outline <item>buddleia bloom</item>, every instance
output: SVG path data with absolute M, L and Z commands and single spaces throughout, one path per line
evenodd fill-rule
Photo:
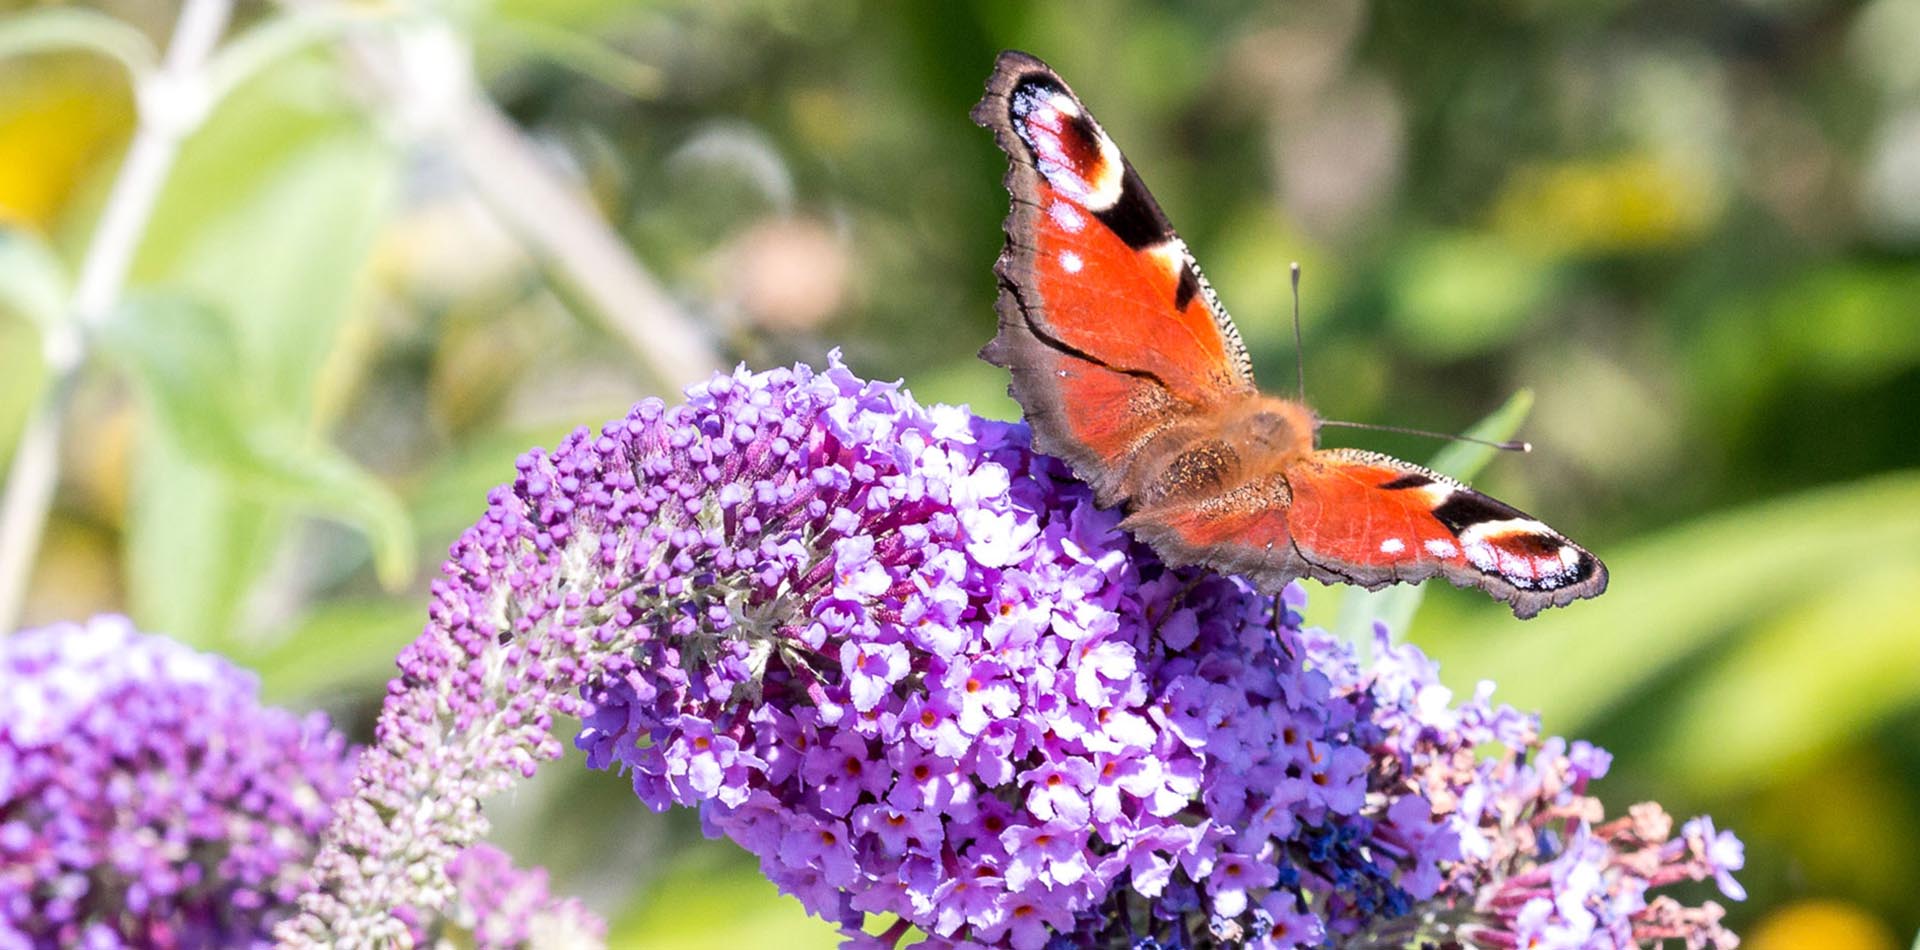
M 55 624 L 0 638 L 0 947 L 114 946 L 201 947 L 263 945 L 273 921 L 289 913 L 315 839 L 328 822 L 331 802 L 345 793 L 353 764 L 345 740 L 324 719 L 260 706 L 254 677 L 219 659 L 135 630 L 124 617 L 99 617 L 85 624 Z
M 561 751 L 548 740 L 553 715 L 584 716 L 576 742 L 591 767 L 622 770 L 648 807 L 697 806 L 706 830 L 747 847 L 779 888 L 844 929 L 848 947 L 895 947 L 916 928 L 925 947 L 1297 947 L 1356 939 L 1376 924 L 1447 906 L 1471 915 L 1476 886 L 1463 812 L 1386 750 L 1387 706 L 1348 653 L 1301 633 L 1297 609 L 1216 574 L 1165 569 L 1057 461 L 1031 452 L 1025 427 L 915 403 L 895 386 L 861 380 L 836 361 L 827 368 L 719 375 L 672 409 L 650 400 L 615 422 L 522 457 L 515 480 L 491 494 L 488 514 L 453 547 L 424 635 L 404 656 L 372 750 L 321 859 L 322 881 L 292 933 L 310 940 L 396 933 L 386 907 L 443 901 L 445 857 L 483 831 L 477 799 Z
M 1733 948 L 1739 940 L 1721 924 L 1725 908 L 1712 900 L 1692 908 L 1654 890 L 1680 881 L 1713 879 L 1726 898 L 1742 901 L 1746 894 L 1732 874 L 1744 865 L 1744 846 L 1730 833 L 1716 830 L 1710 818 L 1692 818 L 1675 833 L 1672 819 L 1655 802 L 1633 805 L 1626 816 L 1610 820 L 1588 787 L 1611 767 L 1611 755 L 1590 743 L 1541 736 L 1537 718 L 1491 702 L 1492 683 L 1482 683 L 1473 695 L 1456 705 L 1438 678 L 1437 667 L 1414 646 L 1392 643 L 1385 628 L 1377 628 L 1372 664 L 1362 671 L 1344 645 L 1322 638 L 1312 646 L 1319 654 L 1344 660 L 1330 665 L 1343 689 L 1365 690 L 1376 707 L 1370 717 L 1381 727 L 1381 774 L 1421 791 L 1462 840 L 1461 857 L 1443 868 L 1449 882 L 1428 905 L 1401 919 L 1375 922 L 1367 937 L 1392 946 L 1450 945 L 1551 950 L 1648 946 L 1673 941 L 1690 948 Z
M 82 624 L 57 624 L 0 637 L 0 948 L 111 947 L 191 948 L 270 947 L 272 927 L 294 915 L 320 835 L 350 786 L 356 752 L 322 714 L 301 715 L 259 703 L 256 678 L 220 658 L 138 630 L 124 617 L 104 616 Z M 584 910 L 546 895 L 544 874 L 519 870 L 485 847 L 461 855 L 458 894 L 465 912 L 457 920 L 415 915 L 414 944 L 431 946 L 438 935 L 458 933 L 474 947 L 528 947 L 532 920 L 584 918 Z

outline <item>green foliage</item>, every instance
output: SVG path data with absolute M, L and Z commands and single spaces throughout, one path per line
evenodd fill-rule
M 8 455 L 31 407 L 40 396 L 46 381 L 41 352 L 48 335 L 66 321 L 65 308 L 69 290 L 65 268 L 51 249 L 36 234 L 0 226 L 0 317 L 15 316 L 20 320 L 0 320 L 0 447 L 0 458 Z
M 1548 710 L 1555 728 L 1580 733 L 1635 699 L 1650 683 L 1739 634 L 1746 649 L 1765 649 L 1747 628 L 1850 590 L 1857 584 L 1872 585 L 1920 564 L 1920 478 L 1900 475 L 1817 491 L 1720 514 L 1608 550 L 1606 559 L 1612 576 L 1609 592 L 1580 609 L 1558 609 L 1524 625 L 1487 626 L 1446 645 L 1448 659 L 1478 676 L 1494 678 L 1510 703 Z M 1845 664 L 1852 651 L 1830 650 L 1820 664 Z M 1907 675 L 1904 686 L 1909 699 L 1920 697 L 1920 677 Z M 1742 700 L 1725 709 L 1728 714 L 1750 714 L 1755 704 Z M 1819 630 L 1823 636 L 1854 637 L 1854 629 Z M 1872 639 L 1880 621 L 1859 635 Z M 1699 752 L 1710 759 L 1731 749 Z M 1885 619 L 1910 617 L 1904 609 Z
M 135 76 L 151 72 L 159 61 L 153 45 L 141 30 L 120 19 L 98 11 L 65 7 L 39 9 L 15 14 L 0 24 L 0 59 L 26 55 L 53 53 L 68 49 L 80 49 L 100 54 L 120 63 Z
M 793 902 L 779 898 L 773 885 L 759 874 L 750 856 L 736 850 L 702 848 L 681 852 L 679 857 L 667 863 L 660 879 L 651 887 L 650 900 L 625 918 L 611 922 L 609 946 L 644 946 L 652 950 L 711 950 L 723 947 L 778 947 L 796 950 L 830 950 L 840 945 L 836 929 L 821 920 L 804 916 Z
M 0 312 L 10 312 L 25 318 L 35 325 L 43 336 L 65 321 L 66 301 L 71 291 L 65 269 L 54 252 L 36 235 L 30 232 L 0 228 Z
M 338 517 L 358 526 L 371 539 L 382 579 L 393 587 L 405 583 L 413 567 L 413 540 L 406 514 L 392 493 L 350 459 L 311 435 L 301 422 L 271 413 L 270 409 L 283 404 L 264 395 L 266 389 L 231 336 L 228 325 L 207 308 L 178 298 L 152 297 L 129 301 L 99 328 L 99 343 L 143 384 L 155 412 L 156 437 L 165 441 L 184 473 L 229 502 L 265 506 L 296 506 Z M 146 562 L 153 575 L 147 579 L 171 598 L 191 590 L 196 579 L 178 570 L 180 559 L 159 558 Z M 175 523 L 167 536 L 177 548 L 183 538 L 205 538 L 189 524 Z
M 399 650 L 421 632 L 423 612 L 417 596 L 333 600 L 320 604 L 275 643 L 246 645 L 235 651 L 234 660 L 260 674 L 264 698 L 271 702 L 297 702 L 307 696 L 354 697 L 362 701 L 373 701 L 381 694 L 385 681 L 393 675 Z
M 1550 260 L 1516 246 L 1501 236 L 1470 233 L 1437 236 L 1417 242 L 1406 249 L 1404 259 L 1390 279 L 1391 306 L 1387 313 L 1394 329 L 1412 345 L 1441 358 L 1460 358 L 1484 353 L 1511 340 L 1522 329 L 1542 317 L 1541 307 L 1552 290 Z
M 258 582 L 295 525 L 293 506 L 350 520 L 372 538 L 382 581 L 403 584 L 415 567 L 411 532 L 393 494 L 317 437 L 327 354 L 354 311 L 355 289 L 389 199 L 395 157 L 348 108 L 330 68 L 297 58 L 263 74 L 230 97 L 186 147 L 155 212 L 133 274 L 138 282 L 172 288 L 206 304 L 203 310 L 168 305 L 153 317 L 171 322 L 165 330 L 148 326 L 137 308 L 120 319 L 121 352 L 144 371 L 166 425 L 143 441 L 127 531 L 128 581 L 134 613 L 147 624 L 220 643 L 239 635 L 245 592 Z

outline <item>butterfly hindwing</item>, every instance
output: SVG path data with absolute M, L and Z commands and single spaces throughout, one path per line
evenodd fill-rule
M 1397 582 L 1416 582 L 1438 575 L 1461 587 L 1477 587 L 1510 604 L 1522 618 L 1604 591 L 1608 577 L 1604 565 L 1589 552 L 1527 514 L 1453 480 L 1389 456 L 1349 449 L 1320 450 L 1286 469 L 1291 494 L 1287 520 L 1292 542 L 1313 577 L 1374 588 Z
M 1111 502 L 1125 475 L 1130 453 L 1181 416 L 1205 412 L 1226 397 L 1253 392 L 1245 348 L 1190 255 L 1132 167 L 1065 83 L 1044 64 L 1024 53 L 1004 52 L 972 117 L 993 132 L 1009 159 L 1007 182 L 1014 204 L 1006 224 L 1007 243 L 996 269 L 1001 281 L 999 333 L 982 356 L 1013 371 L 1013 395 L 1024 406 L 1043 448 L 1066 458 Z
M 1374 589 L 1395 583 L 1416 583 L 1438 575 L 1461 587 L 1477 587 L 1510 604 L 1520 618 L 1604 592 L 1609 577 L 1603 564 L 1589 552 L 1525 513 L 1446 477 L 1388 456 L 1349 449 L 1320 450 L 1286 468 L 1283 476 L 1251 481 L 1215 496 L 1135 511 L 1122 524 L 1173 564 L 1201 564 L 1246 577 L 1259 588 L 1274 590 L 1298 576 Z

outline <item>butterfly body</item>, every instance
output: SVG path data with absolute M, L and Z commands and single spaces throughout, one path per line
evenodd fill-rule
M 1057 74 L 1031 55 L 1004 52 L 973 115 L 1011 158 L 1006 182 L 1014 204 L 1005 226 L 1008 242 L 996 268 L 1001 283 L 999 332 L 981 356 L 1011 371 L 1010 392 L 1023 408 L 1040 450 L 1064 458 L 1104 505 L 1124 508 L 1126 527 L 1173 565 L 1199 564 L 1243 576 L 1267 591 L 1303 576 L 1373 588 L 1437 576 L 1486 590 L 1523 617 L 1604 591 L 1607 573 L 1597 558 L 1527 515 L 1451 479 L 1390 457 L 1354 449 L 1318 449 L 1316 415 L 1303 403 L 1259 392 L 1240 335 L 1192 256 L 1123 154 Z

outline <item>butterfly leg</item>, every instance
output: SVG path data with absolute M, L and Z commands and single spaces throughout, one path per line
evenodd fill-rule
M 1187 598 L 1198 585 L 1209 576 L 1210 572 L 1202 570 L 1196 572 L 1176 591 L 1164 602 L 1162 612 L 1156 618 L 1154 607 L 1149 607 L 1145 617 L 1157 634 L 1162 623 L 1177 609 L 1184 604 Z
M 1282 651 L 1289 659 L 1297 660 L 1298 658 L 1286 633 L 1287 628 L 1284 621 L 1288 611 L 1281 592 L 1275 592 L 1272 596 L 1272 607 L 1270 625 L 1276 641 Z

